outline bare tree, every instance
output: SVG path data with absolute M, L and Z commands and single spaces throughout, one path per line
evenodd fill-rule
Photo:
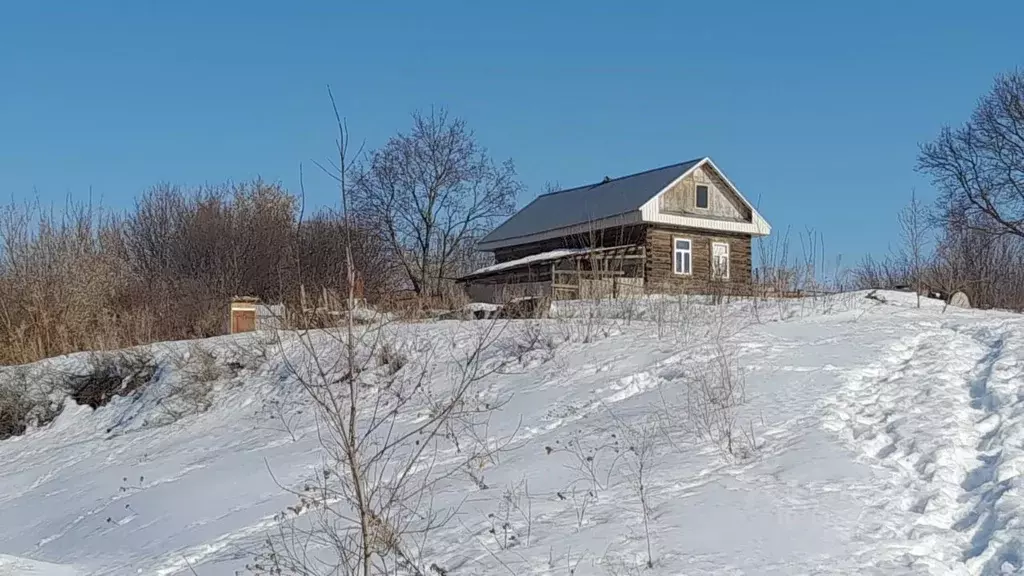
M 440 482 L 459 478 L 470 465 L 488 462 L 509 443 L 489 436 L 485 416 L 504 404 L 490 400 L 482 403 L 475 383 L 503 368 L 503 362 L 485 362 L 484 353 L 493 346 L 504 324 L 495 321 L 471 328 L 477 330 L 467 341 L 451 342 L 454 366 L 445 378 L 437 378 L 436 341 L 419 348 L 414 362 L 400 354 L 399 337 L 383 315 L 356 323 L 352 237 L 348 232 L 344 239 L 348 307 L 340 327 L 324 330 L 299 330 L 290 348 L 298 353 L 283 359 L 315 409 L 318 438 L 325 457 L 324 467 L 301 489 L 290 489 L 299 502 L 289 510 L 297 517 L 309 513 L 310 520 L 282 524 L 279 535 L 269 538 L 249 569 L 257 574 L 343 574 L 363 576 L 404 573 L 420 576 L 442 569 L 424 565 L 423 558 L 430 535 L 452 519 L 455 510 L 434 504 L 435 488 Z M 329 92 L 337 126 L 337 158 L 328 171 L 338 181 L 346 231 L 352 231 L 347 172 L 353 164 L 348 152 L 349 132 Z
M 929 214 L 927 209 L 917 198 L 916 191 L 912 191 L 910 202 L 899 212 L 898 219 L 906 259 L 910 266 L 910 273 L 917 297 L 917 307 L 920 308 L 921 300 L 921 294 L 924 288 L 923 283 L 925 251 L 929 226 Z
M 975 307 L 988 308 L 996 307 L 1017 310 L 1024 310 L 1024 239 L 1011 235 L 994 235 L 984 230 L 992 223 L 977 222 L 969 226 L 962 225 L 959 216 L 939 222 L 939 232 L 934 257 L 927 271 L 928 280 L 936 289 L 945 294 L 963 291 L 970 297 L 971 305 Z
M 355 208 L 374 223 L 385 236 L 417 294 L 430 295 L 438 293 L 441 281 L 451 272 L 454 257 L 463 252 L 468 242 L 491 227 L 497 219 L 510 214 L 514 207 L 516 197 L 522 188 L 510 159 L 498 165 L 478 142 L 464 120 L 451 117 L 445 109 L 427 115 L 415 113 L 411 132 L 395 134 L 381 149 L 372 152 L 367 163 L 355 168 L 352 179 L 352 201 Z
M 339 210 L 323 208 L 299 222 L 295 245 L 297 274 L 285 281 L 298 282 L 297 286 L 288 286 L 288 293 L 293 296 L 300 293 L 300 284 L 309 294 L 318 293 L 325 288 L 342 287 L 341 294 L 347 291 L 346 248 L 351 240 L 350 249 L 355 272 L 364 283 L 364 296 L 367 301 L 373 302 L 392 292 L 401 280 L 389 247 L 368 223 L 360 222 L 356 214 L 347 214 Z
M 972 228 L 983 224 L 986 234 L 1024 236 L 1024 73 L 1016 70 L 997 77 L 991 91 L 980 99 L 970 119 L 960 128 L 945 127 L 935 140 L 922 146 L 918 159 L 917 169 L 930 176 L 940 192 L 939 205 L 944 220 L 955 219 L 958 226 Z

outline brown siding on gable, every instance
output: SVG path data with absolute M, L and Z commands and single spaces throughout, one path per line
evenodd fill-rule
M 697 168 L 665 193 L 659 199 L 659 211 L 668 214 L 685 215 L 718 219 L 749 222 L 751 218 L 750 210 L 742 204 L 722 178 L 710 166 L 702 166 Z M 709 187 L 709 204 L 707 209 L 697 209 L 695 203 L 695 190 L 698 183 Z
M 734 235 L 712 231 L 660 226 L 649 226 L 646 235 L 645 285 L 648 291 L 656 292 L 662 290 L 700 284 L 706 285 L 711 279 L 711 246 L 713 242 L 727 242 L 730 247 L 730 278 L 722 281 L 734 284 L 750 284 L 752 275 L 751 240 L 750 235 Z M 677 237 L 690 239 L 692 243 L 692 275 L 678 275 L 674 273 L 673 260 L 673 240 Z
M 494 250 L 495 262 L 500 263 L 554 250 L 569 248 L 583 248 L 590 247 L 599 248 L 629 245 L 641 245 L 644 241 L 644 233 L 646 228 L 643 224 L 615 227 L 589 233 L 555 238 L 542 241 L 496 249 Z

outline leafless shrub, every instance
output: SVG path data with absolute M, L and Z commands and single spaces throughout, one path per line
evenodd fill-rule
M 615 298 L 614 302 L 618 309 L 618 317 L 624 321 L 626 326 L 632 325 L 633 321 L 638 319 L 641 315 L 641 309 L 640 305 L 643 300 L 642 294 L 637 293 L 635 294 L 629 294 L 621 295 Z
M 502 348 L 508 356 L 515 359 L 517 363 L 522 364 L 530 360 L 549 361 L 553 358 L 559 342 L 555 334 L 545 325 L 539 322 L 526 321 L 514 323 L 507 331 L 509 335 L 501 341 Z
M 826 250 L 824 234 L 812 228 L 807 228 L 795 237 L 799 244 L 799 251 L 790 250 L 792 235 L 789 229 L 757 241 L 760 262 L 753 272 L 753 283 L 750 289 L 750 312 L 757 321 L 776 319 L 787 319 L 795 315 L 828 314 L 848 310 L 854 300 L 845 294 L 851 284 L 851 279 L 857 280 L 856 272 L 851 274 L 843 264 L 842 255 L 830 258 Z
M 7 376 L 0 384 L 0 440 L 23 434 L 29 425 L 30 415 L 34 406 L 26 380 L 16 374 Z
M 490 429 L 491 417 L 508 402 L 509 397 L 486 395 L 477 390 L 463 396 L 453 406 L 449 394 L 438 395 L 428 387 L 423 387 L 422 397 L 426 404 L 427 414 L 431 417 L 442 416 L 446 410 L 456 417 L 446 418 L 438 433 L 450 442 L 457 455 L 465 455 L 463 468 L 467 475 L 480 490 L 487 490 L 488 486 L 483 477 L 485 469 L 500 463 L 500 456 L 509 446 L 518 432 L 518 427 L 504 438 L 492 437 Z M 487 369 L 486 373 L 508 373 L 511 362 L 503 356 L 498 363 Z M 449 376 L 454 379 L 460 378 L 460 374 L 456 373 Z M 502 338 L 496 338 L 494 342 L 500 342 Z
M 556 493 L 556 497 L 560 500 L 568 502 L 575 516 L 577 529 L 581 529 L 585 523 L 587 513 L 593 504 L 598 501 L 601 493 L 609 486 L 617 464 L 622 457 L 622 446 L 617 432 L 589 436 L 578 430 L 566 442 L 556 441 L 556 446 L 546 446 L 545 451 L 549 454 L 565 454 L 569 461 L 563 465 L 573 472 L 573 478 L 568 485 Z
M 933 289 L 947 296 L 958 291 L 964 291 L 970 298 L 972 306 L 982 308 L 1000 308 L 1014 310 L 1024 310 L 1024 239 L 1011 235 L 1000 235 L 984 231 L 985 224 L 979 223 L 965 227 L 957 217 L 940 222 L 939 237 L 932 264 L 924 273 L 928 283 Z
M 927 207 L 919 201 L 915 192 L 911 194 L 910 202 L 901 209 L 897 217 L 900 231 L 901 245 L 894 253 L 879 260 L 868 255 L 851 272 L 852 282 L 855 287 L 863 289 L 900 289 L 913 288 L 917 296 L 917 307 L 920 308 L 922 295 L 928 292 L 929 277 L 932 266 L 930 255 L 926 252 L 932 221 Z
M 532 513 L 532 498 L 529 492 L 529 485 L 525 479 L 514 485 L 510 485 L 503 490 L 496 512 L 488 514 L 489 529 L 488 533 L 492 535 L 497 546 L 502 550 L 522 545 L 529 547 L 531 542 L 533 518 Z
M 656 298 L 651 301 L 651 305 L 653 309 L 653 314 L 658 338 L 660 339 L 665 337 L 666 326 L 669 318 L 669 310 L 670 304 L 667 298 Z M 680 302 L 682 302 L 682 297 L 680 294 Z
M 30 426 L 41 427 L 47 425 L 57 418 L 63 410 L 65 393 L 57 387 L 56 374 L 52 369 L 44 368 L 39 372 L 34 373 L 26 366 L 16 366 L 4 370 L 0 375 L 0 439 L 24 433 Z
M 325 289 L 342 294 L 347 293 L 346 246 L 349 246 L 355 272 L 356 300 L 384 305 L 403 284 L 403 272 L 394 257 L 387 241 L 363 214 L 351 213 L 347 215 L 334 208 L 323 208 L 307 217 L 301 217 L 297 223 L 295 262 L 294 280 L 285 279 L 289 294 L 284 300 L 296 303 L 297 292 L 303 287 L 312 301 L 312 294 L 322 294 Z
M 654 465 L 656 441 L 661 431 L 661 424 L 656 415 L 652 414 L 635 422 L 627 422 L 614 415 L 624 451 L 622 460 L 625 465 L 626 477 L 640 505 L 646 548 L 646 568 L 653 568 L 654 560 L 651 537 L 650 524 L 653 511 L 650 490 L 650 478 Z
M 770 305 L 774 301 L 777 307 L 777 317 L 783 317 L 785 305 L 783 297 L 798 290 L 798 271 L 790 256 L 790 228 L 783 231 L 777 232 L 769 237 L 756 240 L 758 255 L 758 265 L 752 271 L 755 292 L 753 313 L 757 319 L 761 321 L 761 302 L 767 300 Z
M 571 483 L 568 488 L 557 493 L 559 499 L 568 501 L 574 514 L 576 522 L 576 529 L 581 530 L 587 520 L 587 514 L 591 507 L 598 499 L 596 490 L 592 485 L 588 485 L 577 483 Z
M 577 431 L 564 443 L 558 442 L 559 448 L 548 447 L 547 451 L 567 454 L 570 462 L 564 466 L 574 471 L 576 476 L 574 483 L 584 482 L 598 492 L 603 491 L 608 486 L 616 464 L 622 456 L 621 442 L 616 432 L 611 432 L 594 438 Z
M 695 338 L 699 338 L 703 328 L 708 327 L 715 318 L 708 315 L 710 310 L 699 303 L 699 296 L 690 292 L 686 286 L 682 286 L 673 293 L 654 301 L 656 308 L 656 326 L 659 339 L 670 338 L 681 344 L 687 344 Z M 720 312 L 725 310 L 719 305 L 715 306 Z
M 893 289 L 899 287 L 912 285 L 914 275 L 911 269 L 911 264 L 898 255 L 890 255 L 879 259 L 869 255 L 863 258 L 859 265 L 851 271 L 852 275 L 853 286 L 860 289 Z
M 702 358 L 687 365 L 678 377 L 685 387 L 682 397 L 673 397 L 664 389 L 659 389 L 661 404 L 657 411 L 661 420 L 663 436 L 677 451 L 684 451 L 684 447 L 676 441 L 678 433 L 688 434 L 700 441 L 709 442 L 728 458 L 745 459 L 750 458 L 760 449 L 752 422 L 742 423 L 739 419 L 739 412 L 746 402 L 745 386 L 742 374 L 732 353 L 721 340 L 717 340 L 707 348 L 696 352 Z
M 650 568 L 646 562 L 640 559 L 617 556 L 607 554 L 601 559 L 600 563 L 609 576 L 639 576 L 643 574 Z
M 408 357 L 391 342 L 387 341 L 382 341 L 377 348 L 377 356 L 381 366 L 385 367 L 388 372 L 393 375 L 403 368 L 409 361 Z
M 573 558 L 571 546 L 567 551 L 565 568 L 567 576 L 573 576 L 576 574 L 579 565 L 585 557 L 585 553 L 581 554 L 577 557 Z M 550 561 L 548 565 L 554 568 L 554 562 Z
M 266 398 L 262 401 L 261 406 L 255 415 L 262 421 L 270 421 L 270 428 L 287 433 L 293 442 L 297 440 L 297 425 L 304 412 L 304 408 L 302 404 L 290 397 L 290 394 L 282 398 Z
M 188 352 L 180 368 L 190 380 L 206 383 L 211 383 L 228 375 L 226 367 L 218 363 L 218 358 L 209 348 L 197 343 L 189 344 Z
M 686 377 L 686 413 L 691 430 L 699 439 L 710 441 L 727 455 L 742 458 L 748 458 L 757 447 L 749 444 L 738 421 L 738 409 L 746 403 L 745 388 L 741 371 L 736 367 L 730 354 L 719 344 L 706 363 L 699 363 L 692 367 Z
M 723 354 L 717 354 L 711 361 L 710 366 L 697 366 L 688 377 L 687 398 L 687 413 L 694 431 L 699 438 L 711 441 L 731 454 L 735 427 L 735 410 L 744 402 L 742 386 L 734 380 L 732 371 Z
M 614 321 L 609 319 L 602 307 L 600 300 L 581 301 L 577 307 L 559 318 L 555 325 L 563 342 L 591 343 L 609 336 L 614 328 Z
M 310 483 L 310 490 L 301 494 L 299 506 L 313 519 L 311 527 L 287 522 L 266 548 L 286 573 L 325 574 L 344 566 L 343 573 L 362 574 L 368 561 L 370 573 L 389 573 L 390 567 L 399 564 L 412 573 L 426 574 L 429 569 L 421 557 L 425 539 L 452 518 L 455 510 L 437 509 L 431 502 L 435 485 L 470 470 L 477 484 L 486 487 L 479 472 L 509 441 L 492 440 L 486 432 L 473 429 L 487 424 L 486 414 L 496 409 L 490 404 L 477 402 L 473 384 L 499 367 L 485 368 L 479 363 L 483 348 L 475 348 L 458 364 L 446 391 L 431 391 L 428 366 L 438 361 L 434 358 L 408 365 L 399 371 L 373 372 L 379 360 L 375 353 L 379 327 L 354 336 L 361 351 L 353 351 L 354 369 L 350 371 L 347 359 L 328 362 L 313 340 L 308 342 L 307 364 L 296 368 L 303 389 L 315 406 L 327 462 L 324 472 Z M 312 550 L 326 548 L 330 563 L 321 565 L 308 560 Z M 408 429 L 401 423 L 409 415 L 419 412 L 422 419 Z M 444 467 L 437 460 L 440 452 L 449 452 Z M 354 430 L 358 436 L 351 441 L 345 435 Z M 485 347 L 494 341 L 484 332 Z
M 220 363 L 212 351 L 200 344 L 192 343 L 184 353 L 173 358 L 173 362 L 177 370 L 177 379 L 167 384 L 167 393 L 159 402 L 161 410 L 172 423 L 186 416 L 205 412 L 213 406 L 211 396 L 215 382 L 230 375 L 228 368 Z
M 280 343 L 278 335 L 272 331 L 257 331 L 242 339 L 233 339 L 221 348 L 220 354 L 223 358 L 223 366 L 235 375 L 245 371 L 256 372 L 262 368 L 275 357 Z
M 128 396 L 151 381 L 157 370 L 157 364 L 148 348 L 141 347 L 113 352 L 96 352 L 89 355 L 88 366 L 85 372 L 66 375 L 62 383 L 63 387 L 76 403 L 88 405 L 94 409 L 106 405 L 114 396 Z

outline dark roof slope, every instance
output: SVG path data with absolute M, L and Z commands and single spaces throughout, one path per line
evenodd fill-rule
M 565 227 L 577 225 L 638 210 L 647 201 L 702 160 L 701 158 L 597 183 L 550 193 L 539 196 L 482 239 L 481 244 L 507 240 Z

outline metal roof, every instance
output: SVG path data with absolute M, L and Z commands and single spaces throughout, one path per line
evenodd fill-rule
M 660 192 L 667 186 L 703 160 L 699 158 L 693 160 L 583 186 L 540 195 L 481 240 L 480 244 L 503 241 L 547 231 L 582 224 L 639 210 L 642 205 Z
M 462 279 L 467 279 L 475 277 L 488 275 L 503 271 L 522 267 L 526 267 L 533 264 L 539 264 L 544 263 L 593 252 L 593 250 L 586 248 L 580 248 L 576 249 L 560 249 L 527 256 L 518 259 L 506 261 L 478 269 L 462 277 Z

